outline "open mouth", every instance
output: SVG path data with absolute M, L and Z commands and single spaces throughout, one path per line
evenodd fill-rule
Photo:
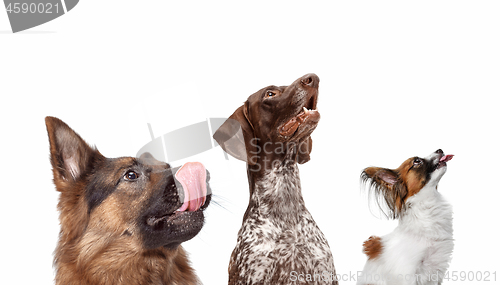
M 441 168 L 445 166 L 447 166 L 446 162 L 450 161 L 454 156 L 455 155 L 442 155 L 437 163 L 434 167 L 433 171 Z
M 281 136 L 288 137 L 292 137 L 296 133 L 300 126 L 308 123 L 311 124 L 315 124 L 319 121 L 320 115 L 317 109 L 317 94 L 313 94 L 309 99 L 298 114 L 289 120 L 281 126 L 279 132 Z

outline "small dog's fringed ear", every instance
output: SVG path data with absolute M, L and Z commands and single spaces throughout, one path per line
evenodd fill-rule
M 246 162 L 251 165 L 257 164 L 257 142 L 253 141 L 254 137 L 254 130 L 248 118 L 248 111 L 247 102 L 237 109 L 219 128 L 214 134 L 213 137 L 225 152 L 238 159 Z
M 399 179 L 399 175 L 397 171 L 385 168 L 373 167 L 368 167 L 361 173 L 361 182 L 369 185 L 369 190 L 373 192 L 377 199 L 377 203 L 381 211 L 389 218 L 395 219 L 399 217 L 405 206 L 404 200 L 407 194 L 406 186 Z M 385 208 L 380 202 L 385 200 Z
M 304 141 L 299 143 L 298 156 L 297 162 L 300 164 L 303 164 L 309 161 L 310 159 L 310 154 L 312 150 L 312 138 L 309 136 L 307 140 Z
M 374 182 L 378 184 L 379 186 L 392 187 L 397 181 L 398 176 L 397 172 L 394 171 L 390 169 L 375 167 L 368 167 L 363 171 L 362 175 L 362 179 L 365 183 L 368 179 L 372 179 L 372 183 Z
M 57 185 L 60 183 L 77 181 L 84 173 L 90 170 L 91 166 L 96 160 L 98 158 L 104 158 L 96 149 L 92 148 L 76 133 L 66 124 L 62 121 L 54 117 L 46 117 L 45 119 L 50 145 L 50 159 L 53 167 L 54 181 Z

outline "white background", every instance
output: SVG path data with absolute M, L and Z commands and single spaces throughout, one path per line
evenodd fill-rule
M 368 211 L 366 198 L 360 193 L 359 176 L 362 169 L 371 165 L 395 168 L 409 156 L 425 156 L 439 148 L 454 156 L 438 188 L 454 206 L 455 249 L 450 271 L 496 272 L 497 282 L 459 282 L 463 284 L 497 284 L 500 277 L 498 255 L 499 144 L 500 46 L 500 4 L 496 1 L 349 1 L 336 2 L 250 1 L 243 3 L 209 1 L 82 1 L 69 13 L 53 21 L 19 34 L 12 34 L 6 13 L 0 11 L 0 80 L 2 137 L 1 190 L 1 284 L 51 284 L 54 277 L 52 261 L 59 229 L 56 207 L 58 195 L 53 186 L 44 116 L 58 116 L 108 157 L 132 156 L 151 139 L 146 123 L 151 122 L 156 136 L 213 117 L 228 117 L 250 94 L 267 85 L 287 85 L 306 73 L 314 72 L 321 78 L 318 108 L 322 117 L 313 137 L 314 144 L 311 161 L 300 167 L 304 199 L 309 210 L 328 239 L 335 261 L 337 272 L 346 278 L 363 268 L 365 257 L 361 252 L 362 242 L 371 235 L 384 235 L 396 227 L 396 222 L 378 219 Z M 201 279 L 207 285 L 227 283 L 227 264 L 249 199 L 245 163 L 231 159 L 226 161 L 220 147 L 209 151 L 185 160 L 203 162 L 212 174 L 213 203 L 207 211 L 205 227 L 197 237 L 184 244 Z

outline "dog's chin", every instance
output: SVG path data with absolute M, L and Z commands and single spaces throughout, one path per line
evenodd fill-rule
M 162 247 L 169 248 L 174 248 L 178 246 L 183 242 L 187 241 L 195 237 L 201 230 L 203 226 L 204 222 L 204 217 L 203 210 L 200 209 L 194 212 L 177 212 L 172 215 L 167 222 L 170 229 L 176 229 L 168 234 L 168 240 L 164 241 L 166 242 Z
M 196 211 L 175 211 L 169 214 L 150 216 L 146 222 L 146 233 L 144 237 L 144 241 L 147 248 L 155 248 L 162 247 L 170 249 L 174 249 L 180 245 L 181 243 L 189 240 L 196 236 L 201 230 L 204 224 L 204 215 L 203 211 L 208 207 L 211 199 L 211 195 L 208 195 L 204 205 Z
M 204 222 L 204 216 L 202 209 L 192 212 L 176 212 L 163 219 L 149 229 L 144 237 L 145 247 L 151 249 L 162 247 L 172 249 L 174 249 L 182 243 L 191 239 L 197 235 L 202 229 Z

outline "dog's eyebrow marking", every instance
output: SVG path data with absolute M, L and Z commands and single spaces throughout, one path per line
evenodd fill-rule
M 116 172 L 118 173 L 120 172 L 124 172 L 124 171 L 133 169 L 135 165 L 130 165 L 126 166 L 122 166 L 118 168 Z
M 275 85 L 271 85 L 267 87 L 266 86 L 265 91 L 272 90 L 279 90 L 279 87 Z
M 135 167 L 141 166 L 141 165 L 136 159 L 132 159 L 134 160 L 130 163 L 126 165 L 122 166 L 119 167 L 116 172 L 120 172 L 124 171 L 129 170 Z

